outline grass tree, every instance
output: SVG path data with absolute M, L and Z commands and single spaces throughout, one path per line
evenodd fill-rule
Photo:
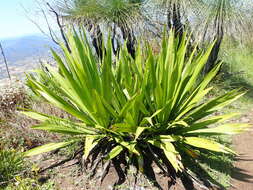
M 215 44 L 213 49 L 211 53 L 207 64 L 205 68 L 205 72 L 210 71 L 214 67 L 215 63 L 218 59 L 219 54 L 221 45 L 225 35 L 231 36 L 235 36 L 241 38 L 239 33 L 246 32 L 245 27 L 249 21 L 247 16 L 248 12 L 245 9 L 245 5 L 252 7 L 251 1 L 231 0 L 212 0 L 210 1 L 204 1 L 204 6 L 207 11 L 208 9 L 208 14 L 202 12 L 201 16 L 202 15 L 206 15 L 206 22 L 203 28 L 203 39 L 208 39 L 215 40 Z
M 142 0 L 79 0 L 70 0 L 67 4 L 63 3 L 59 4 L 64 14 L 64 18 L 67 20 L 73 21 L 79 25 L 84 26 L 91 34 L 93 40 L 93 44 L 97 53 L 101 58 L 103 46 L 102 41 L 102 30 L 106 33 L 111 32 L 112 37 L 111 37 L 114 53 L 116 54 L 121 42 L 117 37 L 117 29 L 119 29 L 121 33 L 121 36 L 126 43 L 129 52 L 134 58 L 135 52 L 136 39 L 133 26 L 134 26 L 140 17 L 140 12 Z
M 154 0 L 154 1 L 159 3 L 164 13 L 163 15 L 167 18 L 165 23 L 166 23 L 169 29 L 173 28 L 182 36 L 184 28 L 186 27 L 190 30 L 194 31 L 195 37 L 193 34 L 193 37 L 203 42 L 208 41 L 215 41 L 214 47 L 210 55 L 208 62 L 205 67 L 205 74 L 212 69 L 217 61 L 220 49 L 220 47 L 225 35 L 233 35 L 238 39 L 241 35 L 240 33 L 246 32 L 246 28 L 250 21 L 250 11 L 252 14 L 252 5 L 251 1 L 237 0 L 170 0 L 164 0 L 160 1 Z
M 26 152 L 26 156 L 31 156 L 68 146 L 76 142 L 84 142 L 82 153 L 87 166 L 91 165 L 95 169 L 92 163 L 105 163 L 101 181 L 105 176 L 110 166 L 115 167 L 120 179 L 114 185 L 122 184 L 126 178 L 128 167 L 121 167 L 132 165 L 154 181 L 153 168 L 153 161 L 164 175 L 172 179 L 178 174 L 189 174 L 190 165 L 184 164 L 186 159 L 191 158 L 197 160 L 202 151 L 213 153 L 235 154 L 235 152 L 216 140 L 218 135 L 232 135 L 248 129 L 248 124 L 241 124 L 223 123 L 228 119 L 236 115 L 232 114 L 218 115 L 213 114 L 245 94 L 239 90 L 234 90 L 223 95 L 208 100 L 204 98 L 212 88 L 208 85 L 220 68 L 221 64 L 216 65 L 203 79 L 199 78 L 202 70 L 205 65 L 212 50 L 213 44 L 209 46 L 207 50 L 197 54 L 196 49 L 191 52 L 190 56 L 186 55 L 189 41 L 184 33 L 180 43 L 173 30 L 168 37 L 163 38 L 160 53 L 154 55 L 149 45 L 143 46 L 138 46 L 135 59 L 133 59 L 126 46 L 121 49 L 117 60 L 113 61 L 111 40 L 108 40 L 106 51 L 101 62 L 97 62 L 86 39 L 85 31 L 80 34 L 71 31 L 67 36 L 73 53 L 69 53 L 64 45 L 62 45 L 63 57 L 52 50 L 52 53 L 59 68 L 48 67 L 47 71 L 43 70 L 38 71 L 36 76 L 28 76 L 28 84 L 33 91 L 48 102 L 72 115 L 75 119 L 71 120 L 27 110 L 24 114 L 42 122 L 32 128 L 70 136 L 61 142 L 50 143 L 33 149 Z M 46 78 L 47 84 L 43 84 Z M 159 187 L 159 183 L 154 184 Z

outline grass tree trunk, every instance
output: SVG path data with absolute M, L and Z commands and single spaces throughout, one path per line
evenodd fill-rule
M 103 57 L 103 51 L 104 47 L 103 40 L 103 35 L 101 29 L 99 25 L 96 25 L 96 26 L 90 22 L 87 22 L 89 23 L 85 25 L 85 27 L 90 34 L 92 40 L 92 44 L 99 59 L 102 59 Z M 112 35 L 111 39 L 114 56 L 118 54 L 120 45 L 118 39 L 116 39 L 116 24 L 114 24 L 112 31 Z M 115 43 L 116 41 L 116 45 Z
M 134 59 L 135 57 L 136 49 L 135 51 L 136 40 L 133 30 L 126 24 L 120 24 L 120 28 L 123 36 L 123 38 L 126 43 L 127 49 L 130 54 Z
M 92 43 L 95 49 L 97 55 L 101 60 L 103 56 L 103 39 L 102 32 L 99 25 L 97 26 L 95 26 L 94 31 L 92 35 Z
M 173 6 L 173 22 L 174 26 L 173 27 L 175 30 L 177 36 L 182 36 L 183 34 L 183 29 L 184 27 L 181 21 L 180 5 L 179 3 L 174 3 Z
M 119 52 L 120 48 L 120 43 L 118 38 L 117 40 L 116 33 L 116 29 L 117 25 L 114 23 L 113 22 L 112 32 L 111 41 L 112 45 L 112 49 L 114 54 L 115 55 L 117 56 Z
M 225 35 L 222 34 L 220 34 L 216 36 L 216 40 L 213 48 L 210 54 L 206 65 L 205 66 L 204 70 L 204 74 L 208 73 L 208 72 L 213 69 L 216 64 L 217 63 L 220 50 L 220 47 L 223 40 L 223 36 Z
M 214 37 L 215 43 L 213 48 L 209 56 L 209 58 L 206 65 L 205 66 L 204 70 L 204 74 L 208 73 L 216 64 L 217 63 L 221 45 L 224 37 L 224 24 L 226 13 L 226 2 L 225 0 L 221 0 L 218 6 L 217 11 L 214 22 L 214 31 L 216 31 L 216 33 Z
M 172 2 L 170 1 L 168 5 L 167 16 L 167 25 L 169 29 L 173 29 L 175 30 L 175 34 L 181 39 L 182 36 L 184 31 L 184 26 L 181 20 L 181 10 L 180 3 L 178 2 Z
M 90 34 L 92 40 L 92 44 L 99 59 L 102 59 L 103 53 L 103 39 L 102 32 L 99 25 L 96 25 L 94 24 L 90 21 L 88 21 L 84 26 Z

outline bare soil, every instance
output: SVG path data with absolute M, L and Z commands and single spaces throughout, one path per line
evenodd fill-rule
M 249 131 L 241 134 L 234 137 L 233 140 L 234 147 L 238 155 L 236 159 L 235 167 L 233 172 L 232 175 L 232 179 L 231 183 L 232 183 L 230 190 L 236 190 L 234 189 L 241 190 L 253 190 L 253 131 L 252 129 Z M 248 114 L 243 117 L 242 116 L 241 122 L 245 122 L 249 123 L 253 125 L 253 110 L 251 110 Z

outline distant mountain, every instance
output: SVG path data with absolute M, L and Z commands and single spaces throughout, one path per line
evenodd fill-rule
M 4 39 L 0 40 L 1 43 L 3 47 L 7 60 L 9 68 L 11 75 L 19 78 L 25 75 L 22 74 L 39 66 L 39 60 L 51 60 L 50 47 L 55 48 L 57 47 L 57 45 L 51 41 L 51 40 L 44 36 L 40 35 L 28 35 L 30 36 L 25 36 L 16 38 L 12 38 Z M 3 79 L 7 77 L 7 73 L 5 65 L 3 61 L 3 57 L 0 53 L 0 79 Z
M 15 38 L 10 38 L 1 40 L 2 45 L 4 49 L 7 59 L 10 62 L 16 62 L 29 57 L 44 57 L 49 55 L 49 51 L 50 47 L 54 47 L 56 46 L 51 40 L 44 36 L 40 35 L 29 35 L 31 36 L 27 36 Z

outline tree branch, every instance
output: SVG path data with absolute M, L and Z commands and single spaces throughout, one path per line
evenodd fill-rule
M 8 66 L 6 56 L 5 56 L 3 48 L 1 43 L 0 42 L 0 47 L 3 58 L 6 66 L 6 68 L 8 75 L 9 79 L 11 80 L 11 78 Z
M 49 8 L 50 12 L 54 13 L 54 14 L 56 18 L 57 24 L 60 30 L 61 35 L 63 40 L 64 40 L 65 45 L 70 53 L 71 53 L 71 50 L 67 39 L 65 35 L 63 27 L 60 21 L 60 16 L 54 8 L 53 10 L 53 8 L 48 2 L 46 3 Z

